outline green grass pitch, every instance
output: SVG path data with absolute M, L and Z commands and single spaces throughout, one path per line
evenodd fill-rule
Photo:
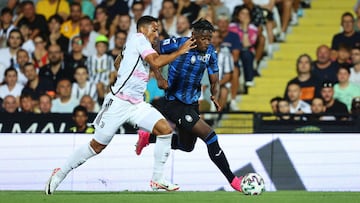
M 197 203 L 228 203 L 253 203 L 313 203 L 360 203 L 360 192 L 315 192 L 293 191 L 266 192 L 258 196 L 246 196 L 237 192 L 225 192 L 221 191 L 217 192 L 68 192 L 60 191 L 48 196 L 44 195 L 42 191 L 0 191 L 0 202 L 7 203 L 61 203 L 96 203 L 138 203 L 188 203 L 192 202 Z

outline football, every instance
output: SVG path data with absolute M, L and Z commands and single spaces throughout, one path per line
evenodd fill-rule
M 262 194 L 265 190 L 265 184 L 263 178 L 257 173 L 249 173 L 244 176 L 241 182 L 241 186 L 242 192 L 246 195 L 258 195 Z

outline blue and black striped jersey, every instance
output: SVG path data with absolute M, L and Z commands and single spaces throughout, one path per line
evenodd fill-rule
M 180 56 L 175 60 L 169 64 L 168 75 L 168 84 L 169 88 L 165 91 L 165 96 L 167 100 L 174 100 L 176 99 L 186 104 L 190 104 L 197 103 L 201 93 L 201 80 L 203 76 L 205 69 L 207 69 L 209 75 L 213 74 L 218 73 L 219 70 L 217 62 L 217 56 L 215 48 L 210 44 L 206 52 L 201 52 L 195 49 L 190 50 L 189 52 L 185 54 Z M 160 53 L 165 54 L 170 53 L 175 51 L 190 38 L 184 37 L 182 38 L 174 38 L 166 39 L 160 42 Z

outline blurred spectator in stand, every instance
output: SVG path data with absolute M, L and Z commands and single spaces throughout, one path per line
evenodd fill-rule
M 52 15 L 57 14 L 62 17 L 63 20 L 66 20 L 68 17 L 70 13 L 69 4 L 67 0 L 41 0 L 37 2 L 36 7 L 36 13 L 43 15 L 47 20 L 52 16 Z
M 95 46 L 95 42 L 96 38 L 99 34 L 93 30 L 93 26 L 92 21 L 88 16 L 85 16 L 81 18 L 80 25 L 80 35 L 83 45 L 83 53 L 85 56 L 89 56 L 95 54 L 96 52 Z
M 17 101 L 16 102 L 16 98 L 12 95 L 7 95 L 4 99 L 2 103 L 2 107 L 4 112 L 9 113 L 17 113 L 18 111 L 19 105 Z
M 97 113 L 100 109 L 100 107 L 97 102 L 94 101 L 90 95 L 83 95 L 81 99 L 80 100 L 80 105 L 85 107 L 89 113 Z
M 284 98 L 282 98 L 278 96 L 275 96 L 277 97 L 273 97 L 270 101 L 270 104 L 273 115 L 274 114 L 278 113 L 278 109 L 277 105 L 278 107 L 278 102 L 283 99 Z
M 73 2 L 70 7 L 70 17 L 63 23 L 61 25 L 60 31 L 62 35 L 63 35 L 69 39 L 73 39 L 72 38 L 80 33 L 80 21 L 82 14 L 81 8 L 81 4 L 76 2 Z M 90 16 L 93 16 L 93 12 L 92 15 Z
M 334 88 L 334 83 L 331 81 L 324 81 L 322 84 L 321 94 L 321 98 L 324 100 L 326 108 L 325 113 L 329 115 L 335 115 L 336 119 L 339 120 L 346 120 L 347 118 L 348 110 L 345 104 L 334 98 L 334 91 L 333 86 Z
M 122 15 L 118 15 L 115 21 L 116 25 L 116 30 L 120 30 L 125 31 L 128 35 L 129 33 L 129 32 L 131 24 L 131 19 L 130 15 L 126 14 Z
M 307 114 L 311 113 L 311 108 L 309 104 L 302 100 L 301 99 L 301 87 L 298 83 L 294 82 L 290 83 L 289 83 L 287 87 L 287 96 L 289 101 L 290 107 L 290 113 L 295 114 Z
M 237 33 L 233 32 L 230 32 L 228 29 L 230 22 L 230 20 L 229 15 L 224 14 L 220 14 L 222 15 L 217 16 L 217 21 L 216 25 L 218 26 L 218 30 L 223 42 L 222 42 L 221 46 L 227 47 L 230 49 L 233 59 L 234 63 L 234 67 L 231 78 L 231 98 L 229 107 L 231 111 L 237 111 L 239 110 L 237 106 L 236 97 L 239 89 L 240 65 L 239 67 L 240 50 L 242 49 L 242 45 L 240 43 L 239 37 Z
M 71 51 L 65 57 L 65 65 L 70 69 L 74 72 L 76 67 L 81 66 L 85 66 L 86 68 L 87 62 L 87 57 L 82 53 L 83 45 L 82 41 L 80 37 L 81 36 L 76 36 L 72 38 L 71 43 Z
M 34 112 L 34 107 L 38 104 L 36 104 L 37 102 L 33 100 L 32 96 L 30 94 L 23 93 L 20 97 L 20 112 L 28 114 L 33 114 Z
M 357 5 L 354 11 L 355 11 L 356 17 L 354 21 L 355 21 L 354 24 L 354 30 L 356 31 L 360 31 L 360 6 L 358 5 Z
M 108 37 L 112 37 L 114 35 L 115 31 L 115 26 L 113 29 L 112 26 L 112 20 L 114 19 L 109 18 L 107 9 L 105 8 L 107 7 L 97 6 L 95 10 L 95 18 L 93 21 L 93 26 L 95 31 L 100 34 Z
M 66 78 L 63 78 L 59 80 L 59 81 L 56 88 L 56 99 L 53 99 L 52 104 L 51 112 L 56 113 L 72 113 L 73 109 L 78 105 L 79 105 L 79 100 L 72 96 L 71 91 L 72 93 L 72 85 L 70 80 Z
M 42 94 L 41 96 L 40 94 L 39 101 L 39 113 L 44 114 L 46 114 L 51 113 L 52 103 L 52 97 L 47 94 Z
M 127 33 L 124 31 L 119 30 L 114 36 L 114 38 L 112 38 L 114 42 L 114 45 L 112 49 L 108 51 L 108 55 L 112 56 L 113 60 L 115 60 L 117 56 L 121 54 L 124 48 L 124 46 L 126 42 L 127 37 Z
M 259 75 L 258 70 L 258 66 L 260 62 L 263 57 L 265 46 L 265 44 L 266 40 L 264 35 L 263 34 L 263 27 L 265 27 L 266 23 L 266 18 L 264 17 L 263 10 L 259 5 L 255 5 L 252 0 L 243 0 L 243 5 L 235 7 L 234 12 L 233 19 L 234 17 L 233 21 L 237 21 L 236 20 L 238 16 L 235 14 L 239 13 L 236 11 L 242 7 L 246 7 L 249 9 L 250 15 L 250 22 L 251 24 L 256 26 L 257 28 L 257 36 L 255 46 L 255 59 L 253 67 L 256 72 L 255 75 Z
M 144 9 L 144 5 L 143 1 L 134 1 L 132 5 L 131 6 L 131 11 L 133 15 L 131 19 L 131 22 L 129 32 L 128 34 L 135 33 L 137 32 L 137 30 L 136 26 L 137 22 L 142 15 L 143 17 Z
M 97 53 L 90 56 L 87 61 L 89 73 L 89 81 L 96 84 L 98 96 L 98 101 L 101 105 L 104 98 L 105 93 L 107 92 L 110 84 L 112 84 L 115 80 L 117 72 L 115 70 L 113 65 L 114 61 L 112 57 L 106 54 L 108 50 L 108 38 L 103 35 L 99 35 L 96 39 L 96 51 Z
M 219 70 L 219 83 L 220 87 L 219 96 L 218 100 L 220 105 L 224 108 L 226 108 L 229 94 L 231 87 L 231 80 L 232 74 L 234 67 L 234 62 L 232 56 L 231 50 L 226 46 L 221 46 L 222 42 L 222 38 L 221 38 L 219 30 L 215 30 L 212 35 L 212 41 L 211 41 L 215 48 L 217 53 L 218 64 Z
M 32 63 L 27 62 L 24 66 L 24 74 L 26 77 L 28 81 L 24 88 L 23 87 L 22 93 L 24 93 L 31 94 L 34 99 L 38 100 L 40 95 L 43 94 L 47 94 L 51 96 L 51 97 L 55 97 L 55 89 L 53 86 L 53 82 L 48 78 L 43 76 L 39 76 L 35 67 Z
M 10 31 L 14 29 L 15 27 L 12 20 L 13 18 L 13 14 L 11 9 L 7 7 L 6 7 L 1 10 L 0 23 L 0 48 L 4 48 L 7 47 L 6 43 L 10 33 Z
M 177 16 L 183 15 L 189 18 L 190 23 L 193 23 L 197 18 L 199 14 L 199 12 L 201 8 L 194 2 L 190 0 L 179 0 L 177 1 L 178 5 L 176 13 Z
M 39 35 L 34 38 L 35 49 L 36 48 L 32 54 L 31 53 L 33 63 L 34 63 L 35 68 L 40 68 L 47 64 L 48 64 L 49 60 L 48 52 L 46 48 L 47 46 L 47 41 L 44 35 Z
M 30 28 L 32 31 L 30 38 L 33 39 L 38 35 L 41 34 L 48 33 L 46 19 L 43 15 L 39 14 L 36 14 L 35 9 L 34 3 L 31 1 L 27 0 L 22 2 L 20 6 L 21 10 L 20 14 L 18 17 L 18 24 L 16 24 L 16 26 L 21 27 L 22 24 L 28 24 Z
M 335 62 L 339 68 L 341 66 L 346 67 L 351 67 L 351 58 L 350 60 L 351 54 L 351 47 L 348 46 L 344 44 L 340 44 L 338 49 L 337 56 L 337 57 Z
M 177 17 L 176 30 L 176 36 L 174 37 L 191 37 L 192 34 L 191 27 L 189 20 L 186 16 L 182 15 L 181 15 Z
M 162 28 L 171 36 L 175 36 L 176 34 L 176 25 L 177 19 L 176 12 L 176 5 L 174 1 L 175 0 L 163 0 L 161 12 L 159 18 L 162 22 L 164 27 Z
M 332 60 L 336 59 L 338 55 L 339 45 L 342 44 L 346 45 L 350 47 L 356 46 L 360 46 L 360 33 L 355 31 L 354 28 L 354 18 L 353 14 L 349 12 L 345 12 L 342 16 L 341 19 L 341 23 L 342 29 L 343 31 L 333 36 L 331 48 L 332 50 L 331 56 Z
M 134 1 L 131 7 L 131 12 L 132 10 L 133 16 L 131 22 L 129 33 L 136 33 L 137 31 L 137 22 L 139 18 L 143 16 L 144 10 L 144 5 L 142 1 Z
M 313 62 L 312 74 L 320 80 L 320 82 L 327 81 L 332 81 L 333 83 L 337 82 L 337 75 L 338 67 L 339 67 L 336 63 L 331 61 L 331 48 L 326 45 L 320 45 L 317 49 L 316 54 L 317 56 L 317 60 Z
M 212 3 L 208 3 L 210 4 L 205 4 L 203 7 L 202 5 L 198 15 L 197 19 L 202 19 L 200 18 L 208 20 L 211 24 L 215 24 L 216 20 L 216 13 L 215 8 Z
M 98 6 L 106 8 L 109 19 L 113 19 L 118 15 L 128 14 L 129 12 L 129 7 L 126 0 L 103 0 Z
M 75 68 L 79 66 L 87 66 L 87 58 L 82 52 L 83 47 L 83 43 L 80 37 L 81 36 L 76 36 L 72 38 L 71 43 L 71 49 L 70 53 L 69 53 L 64 56 L 65 58 L 65 66 L 70 69 L 74 72 Z
M 280 17 L 281 15 L 281 33 L 277 36 L 276 40 L 280 42 L 282 42 L 286 41 L 286 33 L 288 29 L 289 24 L 291 19 L 292 8 L 293 4 L 293 0 L 276 0 L 276 5 L 279 9 L 281 12 Z
M 275 0 L 253 0 L 254 3 L 260 6 L 263 11 L 264 16 L 265 20 L 265 24 L 266 32 L 262 32 L 267 35 L 266 36 L 267 44 L 266 48 L 267 56 L 272 57 L 272 56 L 274 49 L 273 44 L 275 40 L 274 32 L 280 33 L 281 27 L 280 17 L 279 12 L 276 6 L 275 5 Z
M 17 82 L 18 78 L 17 72 L 15 68 L 11 67 L 9 68 L 7 68 L 5 72 L 5 79 L 4 84 L 0 85 L 0 98 L 3 99 L 8 95 L 12 95 L 17 98 L 17 102 L 19 102 L 20 95 L 23 88 L 23 85 Z
M 16 60 L 15 69 L 17 70 L 18 76 L 18 82 L 23 85 L 25 86 L 27 83 L 27 79 L 25 75 L 24 66 L 26 63 L 30 62 L 30 58 L 28 53 L 27 51 L 23 49 L 19 49 L 17 52 L 16 56 Z
M 352 100 L 351 110 L 351 114 L 359 116 L 360 114 L 360 97 L 354 97 Z
M 350 76 L 349 81 L 354 83 L 358 85 L 360 85 L 360 47 L 353 47 L 351 53 L 351 60 L 353 65 L 354 66 L 350 68 Z
M 88 80 L 89 78 L 89 76 L 87 68 L 83 66 L 78 66 L 75 70 L 74 76 L 75 80 L 75 81 L 72 85 L 72 97 L 73 97 L 79 100 L 81 99 L 83 95 L 90 95 L 93 100 L 96 101 L 97 101 L 98 98 L 97 93 L 96 84 L 93 83 Z
M 229 20 L 231 17 L 231 13 L 229 7 L 222 1 L 224 0 L 212 0 L 212 4 L 214 7 L 215 11 L 215 15 L 216 19 L 214 20 L 217 20 L 217 17 L 221 15 L 226 15 L 228 18 Z
M 24 43 L 22 45 L 22 49 L 24 49 L 30 54 L 34 52 L 35 50 L 35 45 L 33 39 L 30 38 L 32 31 L 28 24 L 22 24 L 19 29 L 21 33 L 24 40 Z
M 73 0 L 72 4 L 80 4 L 81 6 L 81 12 L 83 16 L 89 16 L 92 21 L 94 19 L 95 7 L 93 3 L 89 0 Z M 72 5 L 70 7 L 70 16 L 71 18 L 71 13 Z M 71 39 L 71 37 L 68 38 Z
M 279 120 L 287 121 L 285 120 L 293 120 L 294 118 L 292 114 L 291 116 L 290 109 L 290 104 L 288 100 L 280 98 L 277 103 L 277 108 L 276 112 L 277 118 Z
M 256 26 L 250 23 L 250 11 L 246 6 L 242 6 L 237 8 L 237 13 L 234 14 L 236 22 L 229 25 L 229 31 L 237 33 L 239 37 L 242 46 L 240 56 L 240 58 L 244 72 L 245 86 L 247 87 L 251 87 L 255 85 L 253 80 L 255 72 L 253 65 L 254 59 L 255 45 L 257 38 L 258 34 L 258 30 Z
M 311 61 L 312 63 L 311 57 L 307 54 L 303 54 L 298 57 L 296 65 L 297 77 L 296 77 L 289 81 L 287 86 L 292 83 L 296 83 L 300 85 L 301 89 L 300 99 L 310 104 L 313 98 L 316 97 L 320 97 L 320 93 L 321 81 L 317 78 L 311 74 Z M 288 97 L 288 88 L 286 88 L 285 93 L 284 95 L 287 100 Z
M 54 85 L 54 89 L 57 85 L 57 83 L 60 79 L 64 78 L 69 78 L 72 82 L 73 78 L 73 71 L 72 69 L 65 66 L 63 59 L 63 53 L 60 46 L 56 44 L 48 46 L 48 55 L 49 63 L 44 66 L 40 68 L 39 75 L 42 76 L 49 78 L 53 83 Z
M 161 9 L 161 5 L 162 1 L 154 0 L 142 0 L 144 5 L 144 10 L 143 15 L 149 15 L 154 17 L 157 18 L 159 17 L 159 13 Z
M 83 133 L 90 134 L 94 133 L 95 130 L 94 127 L 88 125 L 88 113 L 86 108 L 82 106 L 76 106 L 73 111 L 72 114 L 72 118 L 75 124 L 74 126 L 70 128 L 68 132 L 71 133 Z
M 159 36 L 159 40 L 163 40 L 171 37 L 169 35 L 167 32 L 164 28 L 163 22 L 160 20 L 158 20 L 158 26 L 159 24 L 158 28 Z
M 0 84 L 4 82 L 4 76 L 6 68 L 7 69 L 1 62 L 0 65 Z
M 312 114 L 307 117 L 309 121 L 325 121 L 336 120 L 335 116 L 329 115 L 324 115 L 326 108 L 324 100 L 322 98 L 314 97 L 311 103 L 311 108 Z
M 63 53 L 67 53 L 69 49 L 69 38 L 63 35 L 60 31 L 61 26 L 63 22 L 62 18 L 58 15 L 52 15 L 48 20 L 49 37 L 48 38 L 48 45 L 58 44 L 63 52 Z
M 21 33 L 18 29 L 14 29 L 10 32 L 9 37 L 7 43 L 8 47 L 6 48 L 1 48 L 0 51 L 0 64 L 2 64 L 6 67 L 4 68 L 13 67 L 14 67 L 16 62 L 16 55 L 17 51 L 21 48 L 22 44 L 24 41 L 23 37 L 22 37 Z
M 337 72 L 338 79 L 338 83 L 334 85 L 334 98 L 335 98 L 344 103 L 347 107 L 348 111 L 352 110 L 351 109 L 351 103 L 353 98 L 359 96 L 360 96 L 360 87 L 357 85 L 349 81 L 350 75 L 350 69 L 347 67 L 339 67 L 338 74 Z

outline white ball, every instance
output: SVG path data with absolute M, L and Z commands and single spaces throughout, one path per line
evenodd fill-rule
M 257 173 L 249 173 L 244 176 L 241 182 L 241 186 L 242 192 L 246 195 L 259 195 L 263 192 L 265 191 L 265 184 L 263 178 Z

